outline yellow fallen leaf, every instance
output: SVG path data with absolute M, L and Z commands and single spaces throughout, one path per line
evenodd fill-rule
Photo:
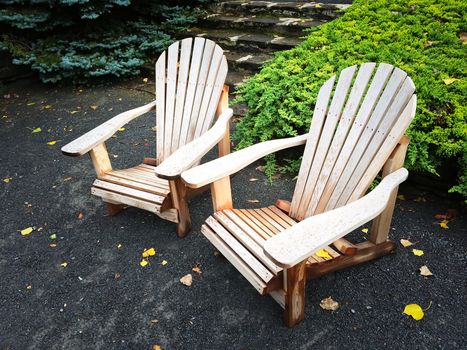
M 423 250 L 416 249 L 412 249 L 413 254 L 417 256 L 421 256 L 425 254 L 424 253 Z
M 27 103 L 27 106 L 31 106 L 37 104 L 34 102 L 29 102 L 31 103 Z
M 444 220 L 439 223 L 439 224 L 441 228 L 445 229 L 449 229 L 448 224 L 447 226 L 448 221 L 446 220 Z
M 68 264 L 67 262 L 64 262 L 59 265 L 62 266 L 64 268 L 66 268 Z
M 367 229 L 369 228 L 363 228 L 361 231 L 366 234 L 367 234 L 369 230 Z
M 165 260 L 164 260 L 160 263 L 164 266 L 168 264 L 169 263 Z
M 141 266 L 144 267 L 150 263 L 145 259 L 142 259 L 140 263 Z
M 399 195 L 396 197 L 400 200 L 406 200 L 405 196 L 402 194 L 400 195 Z
M 49 109 L 53 107 L 52 105 L 47 105 L 43 106 L 43 109 Z
M 320 303 L 320 307 L 325 310 L 333 311 L 337 310 L 339 306 L 338 302 L 337 302 L 330 297 L 323 299 Z
M 65 182 L 70 180 L 73 178 L 70 176 L 66 176 L 68 177 L 63 178 L 64 183 Z
M 148 81 L 148 78 L 144 78 L 143 81 L 145 83 L 149 82 Z
M 57 237 L 57 235 L 55 234 L 53 234 L 48 237 L 52 240 L 55 240 Z
M 33 227 L 28 227 L 20 231 L 21 235 L 26 236 L 24 235 L 28 235 L 33 231 Z
M 332 259 L 331 255 L 326 251 L 323 249 L 322 249 L 314 254 L 317 256 L 323 258 L 327 260 L 328 259 Z
M 27 285 L 26 289 L 29 289 L 27 290 L 32 289 L 32 285 Z
M 74 110 L 69 113 L 72 115 L 79 112 L 78 110 Z
M 146 258 L 152 256 L 153 256 L 157 253 L 156 252 L 154 248 L 149 248 L 151 249 L 144 250 L 144 252 L 142 254 L 143 257 Z
M 323 7 L 319 4 L 315 4 L 314 7 L 316 8 L 320 8 Z
M 414 244 L 408 240 L 404 239 L 401 239 L 400 242 L 403 246 L 404 247 L 408 247 Z
M 445 85 L 449 85 L 455 82 L 456 81 L 460 80 L 456 78 L 446 78 L 448 79 L 443 79 L 443 83 L 444 81 Z
M 118 127 L 118 131 L 123 132 L 121 131 L 125 131 L 125 128 L 123 127 L 119 128 Z
M 47 145 L 54 145 L 58 142 L 54 140 L 55 141 L 51 141 L 47 142 Z
M 117 247 L 119 249 L 123 248 L 122 247 L 122 244 L 118 244 Z
M 424 265 L 419 268 L 420 272 L 421 275 L 426 277 L 431 276 L 433 276 L 433 274 L 426 265 Z
M 95 110 L 99 107 L 96 105 L 90 105 L 90 108 L 94 110 Z
M 38 133 L 42 131 L 43 130 L 39 127 L 38 127 L 34 129 L 33 128 L 32 133 Z
M 162 350 L 162 349 L 160 345 L 153 345 L 152 350 Z
M 10 178 L 5 178 L 4 177 L 3 182 L 7 183 L 11 182 L 12 178 L 8 177 Z
M 183 276 L 180 280 L 181 283 L 187 286 L 191 286 L 192 284 L 192 275 L 190 274 L 186 274 L 188 275 Z
M 413 319 L 417 320 L 417 321 L 422 319 L 424 317 L 424 313 L 421 307 L 417 304 L 409 304 L 405 306 L 403 313 L 407 315 L 412 316 Z

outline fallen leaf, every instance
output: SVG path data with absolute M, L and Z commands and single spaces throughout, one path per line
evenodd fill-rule
M 46 105 L 41 108 L 45 109 L 49 109 L 53 107 L 52 105 Z
M 84 218 L 84 215 L 81 211 L 78 215 L 78 219 L 81 220 Z
M 47 145 L 54 145 L 58 142 L 54 140 L 55 141 L 51 141 L 47 142 Z
M 148 78 L 144 78 L 143 81 L 145 83 L 149 82 L 148 81 Z
M 154 256 L 156 254 L 156 250 L 153 248 L 149 248 L 151 249 L 144 250 L 142 254 L 143 258 L 148 258 L 146 257 Z
M 68 263 L 66 262 L 64 262 L 59 265 L 65 268 L 67 267 Z
M 447 226 L 448 221 L 447 220 L 443 220 L 443 221 L 439 223 L 439 226 L 444 229 L 449 229 L 448 224 Z
M 71 116 L 72 115 L 79 112 L 78 110 L 72 110 L 74 111 L 70 111 Z
M 122 247 L 122 244 L 118 244 L 117 247 L 119 249 L 123 248 Z
M 159 323 L 159 320 L 155 319 L 151 320 L 150 319 L 150 323 L 155 324 Z
M 7 183 L 11 182 L 12 178 L 8 177 L 10 178 L 5 178 L 4 177 L 3 182 Z
M 114 279 L 116 280 L 120 279 L 121 275 L 120 273 L 116 272 L 114 275 Z
M 424 313 L 421 307 L 417 304 L 409 304 L 405 306 L 403 313 L 407 315 L 412 316 L 413 319 L 417 320 L 417 321 L 422 319 L 424 317 Z
M 456 81 L 460 80 L 456 78 L 446 78 L 448 79 L 443 79 L 443 81 L 445 84 L 446 85 L 450 85 Z
M 332 259 L 331 255 L 326 251 L 323 249 L 320 250 L 314 254 L 317 256 L 325 259 L 327 259 L 325 260 Z
M 339 306 L 338 302 L 337 302 L 330 297 L 323 299 L 320 303 L 320 307 L 325 310 L 333 311 L 337 310 Z
M 95 110 L 99 107 L 96 105 L 90 105 L 89 107 L 94 110 Z
M 404 239 L 401 239 L 400 242 L 403 246 L 404 247 L 408 247 L 414 244 L 408 240 Z
M 26 289 L 29 289 L 27 290 L 32 289 L 32 285 L 27 285 Z
M 164 259 L 161 263 L 161 265 L 165 266 L 166 265 L 169 263 L 165 260 Z
M 65 182 L 70 180 L 73 178 L 70 176 L 66 176 L 68 177 L 63 178 L 64 183 Z
M 252 203 L 259 203 L 259 200 L 257 199 L 248 199 L 247 202 Z
M 43 230 L 43 227 L 39 227 L 37 230 L 38 232 L 39 230 L 39 232 Z
M 369 228 L 363 228 L 361 231 L 366 234 L 367 234 L 369 230 L 367 229 Z
M 258 178 L 250 178 L 249 181 L 252 182 L 258 181 Z
M 190 274 L 186 274 L 188 275 L 183 276 L 180 280 L 181 283 L 187 286 L 191 286 L 192 284 L 192 275 Z
M 152 350 L 162 350 L 162 349 L 160 345 L 153 345 Z
M 119 128 L 118 127 L 118 131 L 123 132 L 121 131 L 125 131 L 125 128 L 123 127 Z
M 259 166 L 255 168 L 256 170 L 264 173 L 265 169 L 265 167 L 263 166 Z
M 422 250 L 416 249 L 412 249 L 413 254 L 417 256 L 421 256 L 424 255 L 424 251 Z
M 431 41 L 427 41 L 423 44 L 424 48 L 427 48 L 433 45 L 433 42 Z
M 202 273 L 201 269 L 199 265 L 198 265 L 192 268 L 193 273 L 194 272 L 200 274 Z
M 53 234 L 48 237 L 52 240 L 55 240 L 57 238 L 56 234 Z
M 420 272 L 420 275 L 427 277 L 429 276 L 433 276 L 433 274 L 426 265 L 424 265 L 419 268 Z
M 38 133 L 42 131 L 43 130 L 39 127 L 38 127 L 34 129 L 33 128 L 32 133 Z
M 28 227 L 24 229 L 23 229 L 20 231 L 21 235 L 26 236 L 24 235 L 29 235 L 34 230 L 33 227 Z
M 144 267 L 149 264 L 148 260 L 144 259 L 142 259 L 140 263 L 141 266 Z
M 58 245 L 54 243 L 52 243 L 48 245 L 50 246 L 48 247 L 54 248 Z
M 31 103 L 27 103 L 27 106 L 31 106 L 37 104 L 34 102 L 29 102 Z
M 400 200 L 406 200 L 405 196 L 402 194 L 401 194 L 396 197 Z

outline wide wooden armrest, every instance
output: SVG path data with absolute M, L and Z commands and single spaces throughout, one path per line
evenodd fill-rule
M 73 141 L 62 147 L 61 150 L 64 155 L 73 156 L 79 156 L 85 154 L 98 145 L 104 142 L 108 139 L 121 127 L 133 119 L 143 114 L 155 109 L 156 101 L 154 101 L 143 106 L 121 113 L 95 128 L 86 133 Z
M 275 262 L 276 264 L 285 268 L 289 268 L 308 258 L 316 252 L 349 233 L 355 229 L 379 215 L 386 207 L 390 198 L 392 191 L 402 182 L 407 178 L 408 172 L 405 168 L 401 168 L 385 177 L 375 189 L 363 197 L 351 203 L 339 208 L 320 214 L 310 217 L 296 224 L 266 241 L 263 247 L 265 254 Z
M 216 123 L 206 132 L 194 140 L 181 147 L 164 160 L 160 165 L 155 168 L 155 172 L 158 177 L 166 179 L 173 179 L 180 176 L 182 172 L 190 168 L 195 164 L 210 150 L 223 138 L 229 127 L 229 122 L 233 114 L 233 110 L 229 107 L 218 116 Z
M 201 187 L 237 172 L 255 161 L 267 155 L 282 149 L 293 147 L 306 143 L 308 134 L 304 134 L 299 136 L 262 142 L 211 161 L 193 168 L 182 173 L 182 178 L 188 187 L 195 188 Z

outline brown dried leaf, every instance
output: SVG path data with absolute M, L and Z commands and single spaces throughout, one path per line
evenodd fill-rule
M 78 219 L 81 220 L 84 218 L 84 215 L 81 211 L 78 215 Z
M 323 299 L 320 303 L 320 307 L 325 310 L 334 311 L 338 309 L 339 307 L 339 306 L 338 302 L 337 302 L 330 297 Z
M 420 275 L 427 277 L 429 276 L 433 276 L 433 274 L 426 265 L 424 265 L 419 268 L 420 272 Z
M 201 274 L 202 272 L 202 271 L 199 265 L 196 265 L 196 266 L 192 268 L 192 271 L 196 273 Z
M 188 275 L 183 276 L 180 280 L 181 283 L 185 285 L 190 287 L 192 284 L 192 280 L 193 282 L 192 275 L 190 274 L 186 274 Z
M 99 107 L 96 105 L 91 105 L 89 107 L 93 110 L 95 110 Z
M 414 244 L 410 241 L 405 239 L 401 239 L 400 242 L 403 246 L 404 247 L 408 247 L 413 245 Z
M 120 279 L 121 275 L 120 273 L 116 272 L 114 275 L 115 280 L 116 280 Z

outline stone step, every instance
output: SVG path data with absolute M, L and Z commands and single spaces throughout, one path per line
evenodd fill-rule
M 221 46 L 224 50 L 228 50 L 240 52 L 267 52 L 290 49 L 302 42 L 302 39 L 298 37 L 284 36 L 277 35 L 270 33 L 245 33 L 244 31 L 224 29 L 192 28 L 186 32 L 194 36 L 200 36 L 211 39 Z M 187 33 L 184 33 L 185 38 Z
M 253 73 L 259 70 L 262 65 L 273 57 L 271 54 L 265 53 L 250 53 L 229 51 L 225 51 L 225 55 L 227 59 L 229 66 L 229 70 L 244 71 Z
M 311 17 L 321 19 L 331 19 L 339 17 L 342 14 L 338 11 L 345 9 L 351 5 L 351 0 L 337 0 L 329 1 L 323 0 L 320 2 L 304 2 L 299 1 L 289 2 L 263 1 L 250 1 L 239 0 L 235 1 L 224 1 L 211 5 L 211 9 L 213 13 L 234 14 L 238 14 L 242 13 L 247 15 L 258 14 L 276 15 L 288 17 Z
M 206 16 L 201 22 L 205 27 L 220 28 L 248 29 L 257 32 L 263 32 L 266 30 L 271 33 L 281 34 L 300 35 L 304 34 L 304 29 L 323 24 L 325 21 L 308 18 L 299 17 L 295 18 L 291 17 L 278 17 L 261 15 L 241 16 L 227 15 L 217 13 Z
M 229 86 L 230 90 L 229 91 L 233 94 L 235 94 L 236 90 L 237 87 L 242 84 L 245 80 L 253 74 L 239 71 L 229 71 L 226 80 L 225 84 Z

